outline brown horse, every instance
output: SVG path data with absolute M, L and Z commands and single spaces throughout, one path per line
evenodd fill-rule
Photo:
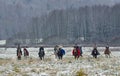
M 111 51 L 110 52 L 109 47 L 106 47 L 105 51 L 104 52 L 104 53 L 107 58 L 110 57 Z

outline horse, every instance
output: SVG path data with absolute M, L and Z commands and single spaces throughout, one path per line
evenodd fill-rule
M 22 60 L 21 59 L 22 52 L 20 47 L 18 47 L 17 50 L 17 56 L 18 60 Z
M 44 48 L 42 47 L 39 48 L 39 53 L 38 54 L 41 60 L 43 60 L 45 55 Z
M 73 55 L 75 59 L 78 59 L 81 54 L 80 53 L 80 49 L 75 47 L 74 48 L 72 52 Z
M 110 57 L 111 51 L 110 52 L 109 47 L 106 47 L 105 51 L 104 52 L 104 53 L 107 58 Z

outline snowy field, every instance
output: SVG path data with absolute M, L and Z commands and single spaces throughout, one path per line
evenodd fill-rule
M 118 47 L 110 47 L 110 49 L 112 53 L 110 58 L 106 58 L 103 53 L 103 51 L 106 49 L 102 47 L 98 47 L 98 49 L 101 55 L 98 56 L 98 59 L 94 59 L 91 55 L 91 50 L 94 48 L 90 47 L 83 47 L 83 57 L 81 57 L 77 60 L 74 59 L 71 52 L 73 48 L 71 47 L 67 47 L 69 48 L 62 48 L 66 50 L 66 54 L 64 55 L 63 60 L 59 60 L 55 59 L 53 52 L 53 48 L 45 48 L 45 54 L 46 52 L 45 59 L 41 61 L 38 56 L 38 54 L 39 48 L 27 48 L 30 54 L 29 58 L 24 58 L 23 55 L 21 60 L 17 60 L 16 53 L 16 48 L 10 48 L 4 49 L 6 48 L 0 48 L 0 76 L 76 76 L 76 72 L 82 70 L 86 75 L 87 76 L 120 76 L 120 48 Z

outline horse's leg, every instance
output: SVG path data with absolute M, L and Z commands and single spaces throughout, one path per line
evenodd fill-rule
M 44 56 L 42 56 L 42 60 L 44 60 Z
M 81 57 L 84 57 L 82 55 L 81 53 Z
M 97 56 L 93 55 L 94 58 L 97 58 L 95 57 Z
M 63 56 L 62 54 L 61 57 L 61 61 L 63 57 Z
M 106 58 L 106 53 L 105 56 Z
M 77 59 L 77 56 L 75 54 L 75 59 Z
M 42 59 L 42 57 L 40 56 L 41 61 Z
M 57 60 L 57 54 L 55 52 L 55 57 Z
M 109 54 L 109 59 L 111 57 L 109 53 L 108 56 Z
M 105 57 L 108 58 L 107 54 L 105 54 Z
M 60 59 L 60 56 L 58 54 L 58 59 Z
M 77 59 L 79 59 L 79 55 L 78 54 Z
M 56 54 L 56 59 L 58 59 L 58 54 Z
M 97 55 L 95 55 L 95 58 L 97 58 Z
M 108 59 L 110 57 L 108 53 L 107 56 Z
M 18 60 L 21 60 L 21 56 L 18 56 Z
M 73 57 L 76 59 L 76 56 Z

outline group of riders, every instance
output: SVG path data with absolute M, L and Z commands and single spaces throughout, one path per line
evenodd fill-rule
M 58 59 L 62 60 L 63 56 L 64 54 L 65 56 L 65 50 L 61 47 L 63 46 L 56 45 L 54 48 L 54 54 L 56 59 Z M 82 47 L 80 46 L 75 45 L 72 51 L 72 54 L 76 60 L 77 59 L 80 57 L 83 57 L 82 53 L 83 55 Z M 41 61 L 42 59 L 43 61 L 45 54 L 44 48 L 42 45 L 39 49 L 38 55 Z M 95 58 L 97 58 L 98 55 L 100 55 L 99 50 L 98 52 L 97 47 L 94 47 L 91 53 L 91 55 Z M 22 52 L 20 46 L 18 46 L 17 49 L 17 56 L 18 60 L 21 60 Z M 107 46 L 104 52 L 104 53 L 106 57 L 110 57 L 110 55 L 111 51 L 110 51 L 108 46 Z M 23 50 L 24 52 L 24 57 L 28 57 L 29 55 L 29 53 L 27 49 L 26 48 L 25 46 Z
M 75 59 L 77 59 L 81 56 L 82 58 L 83 50 L 82 52 L 82 47 L 80 46 L 81 47 L 77 46 L 74 46 L 74 48 L 72 52 L 72 56 L 73 55 Z M 97 58 L 98 55 L 100 55 L 99 51 L 98 51 L 96 46 L 95 45 L 91 53 L 91 55 L 95 58 Z M 105 49 L 104 53 L 107 58 L 110 58 L 111 51 L 110 51 L 108 46 L 106 46 Z
M 18 45 L 17 50 L 17 56 L 18 60 L 21 60 L 22 52 L 20 45 Z M 24 57 L 26 57 L 26 59 L 29 55 L 29 53 L 27 49 L 26 48 L 25 46 L 23 50 L 24 52 Z

